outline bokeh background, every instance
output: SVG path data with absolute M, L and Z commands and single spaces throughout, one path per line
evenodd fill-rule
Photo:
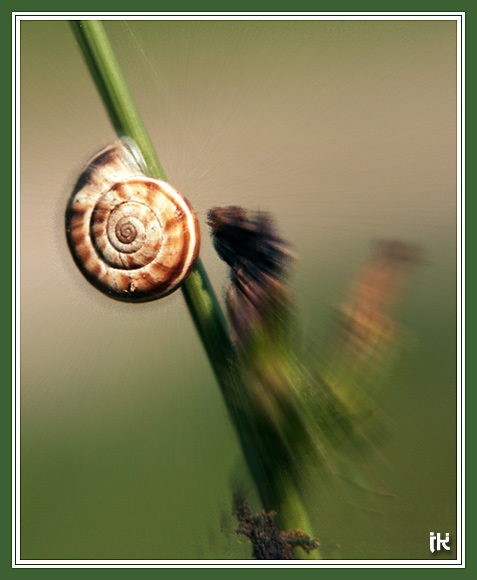
M 170 182 L 188 197 L 200 217 L 203 235 L 202 258 L 218 294 L 222 297 L 227 274 L 212 248 L 204 218 L 209 207 L 233 204 L 273 212 L 283 237 L 292 242 L 298 258 L 291 282 L 304 341 L 319 348 L 329 329 L 334 304 L 343 293 L 356 267 L 368 257 L 371 239 L 385 236 L 425 245 L 429 262 L 418 270 L 399 322 L 408 329 L 407 353 L 384 385 L 391 434 L 373 468 L 384 488 L 395 494 L 380 514 L 365 514 L 334 494 L 311 486 L 306 502 L 326 554 L 339 559 L 455 558 L 456 514 L 456 21 L 106 21 L 106 29 Z M 225 559 L 250 557 L 250 545 L 232 534 L 236 525 L 231 515 L 231 481 L 240 479 L 256 501 L 226 409 L 180 292 L 162 301 L 137 305 L 113 302 L 91 287 L 75 268 L 64 238 L 64 209 L 77 175 L 88 158 L 115 137 L 67 21 L 25 21 L 21 22 L 21 557 L 27 559 Z M 454 550 L 438 555 L 429 553 L 429 532 L 450 532 Z

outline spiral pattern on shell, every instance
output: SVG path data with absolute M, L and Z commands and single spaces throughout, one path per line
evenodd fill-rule
M 182 195 L 167 183 L 144 176 L 140 157 L 129 142 L 121 141 L 99 152 L 88 164 L 80 176 L 68 204 L 66 215 L 66 228 L 68 243 L 76 263 L 88 280 L 101 291 L 117 299 L 127 301 L 147 301 L 163 297 L 176 290 L 189 273 L 197 257 L 200 246 L 200 235 L 198 221 L 189 204 Z

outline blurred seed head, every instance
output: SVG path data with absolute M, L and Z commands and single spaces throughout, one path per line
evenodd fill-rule
M 284 473 L 299 485 L 305 470 L 318 468 L 322 476 L 329 473 L 355 490 L 374 490 L 358 467 L 359 459 L 383 439 L 387 419 L 381 412 L 378 393 L 382 390 L 382 379 L 396 355 L 402 339 L 402 331 L 396 316 L 417 265 L 427 262 L 423 247 L 398 240 L 379 239 L 372 243 L 372 252 L 353 276 L 344 299 L 337 307 L 337 323 L 331 335 L 311 360 L 306 360 L 298 342 L 291 338 L 296 335 L 293 302 L 288 289 L 288 277 L 294 259 L 290 245 L 281 238 L 270 214 L 234 206 L 209 210 L 208 219 L 216 252 L 230 267 L 230 280 L 226 300 L 231 329 L 245 368 L 257 443 L 260 447 L 263 472 L 271 490 L 280 487 L 279 473 Z M 263 515 L 258 520 L 242 510 L 239 519 L 241 526 L 240 533 L 247 535 L 273 522 Z M 372 492 L 372 498 L 383 495 Z

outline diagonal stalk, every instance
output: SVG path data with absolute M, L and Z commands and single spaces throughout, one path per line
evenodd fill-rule
M 283 492 L 279 494 L 271 490 L 263 471 L 262 462 L 263 454 L 267 453 L 256 434 L 257 427 L 246 381 L 229 333 L 226 320 L 200 258 L 182 287 L 183 295 L 220 387 L 225 402 L 235 427 L 247 464 L 266 508 L 278 511 L 282 529 L 300 528 L 306 533 L 313 535 L 310 523 L 296 488 L 285 474 L 280 474 L 283 481 Z M 129 136 L 135 141 L 142 153 L 151 176 L 166 181 L 166 176 L 135 105 L 101 22 L 74 20 L 71 25 L 116 133 L 120 136 Z M 296 553 L 299 558 L 319 558 L 319 554 L 311 555 Z
M 153 177 L 167 181 L 165 173 L 160 163 L 148 134 L 135 105 L 101 22 L 97 21 L 71 21 L 72 27 L 116 133 L 120 136 L 129 136 L 136 142 L 145 160 L 149 174 Z M 218 380 L 222 384 L 225 376 L 230 373 L 228 361 L 233 355 L 233 348 L 228 331 L 226 321 L 202 263 L 199 258 L 190 276 L 183 284 L 182 289 L 188 307 Z

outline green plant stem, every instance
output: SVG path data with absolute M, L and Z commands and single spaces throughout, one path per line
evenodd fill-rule
M 85 59 L 116 133 L 120 136 L 130 136 L 140 148 L 151 176 L 166 181 L 166 175 L 158 159 L 154 148 L 145 127 L 137 110 L 131 95 L 102 24 L 100 21 L 71 21 L 73 30 L 82 50 Z
M 250 407 L 247 397 L 247 385 L 227 327 L 227 323 L 201 261 L 197 260 L 196 265 L 182 287 L 184 298 L 220 386 L 226 405 L 235 426 L 245 457 L 261 498 L 266 501 L 270 494 L 261 466 L 261 450 L 257 444 L 247 411 Z M 120 136 L 127 136 L 133 138 L 141 151 L 151 176 L 166 181 L 166 176 L 135 105 L 101 22 L 74 20 L 71 25 L 116 133 Z M 278 511 L 281 525 L 286 529 L 297 527 L 312 535 L 311 527 L 298 494 L 287 486 L 282 498 L 274 498 L 274 503 L 280 504 L 267 507 Z M 308 557 L 297 553 L 297 557 Z
M 129 136 L 135 141 L 141 151 L 151 176 L 166 181 L 167 179 L 148 134 L 135 105 L 101 22 L 97 21 L 71 21 L 72 27 L 116 133 L 120 136 Z M 186 302 L 216 375 L 221 384 L 230 371 L 227 362 L 233 354 L 233 346 L 230 340 L 226 321 L 202 263 L 198 260 L 191 274 L 182 287 Z

